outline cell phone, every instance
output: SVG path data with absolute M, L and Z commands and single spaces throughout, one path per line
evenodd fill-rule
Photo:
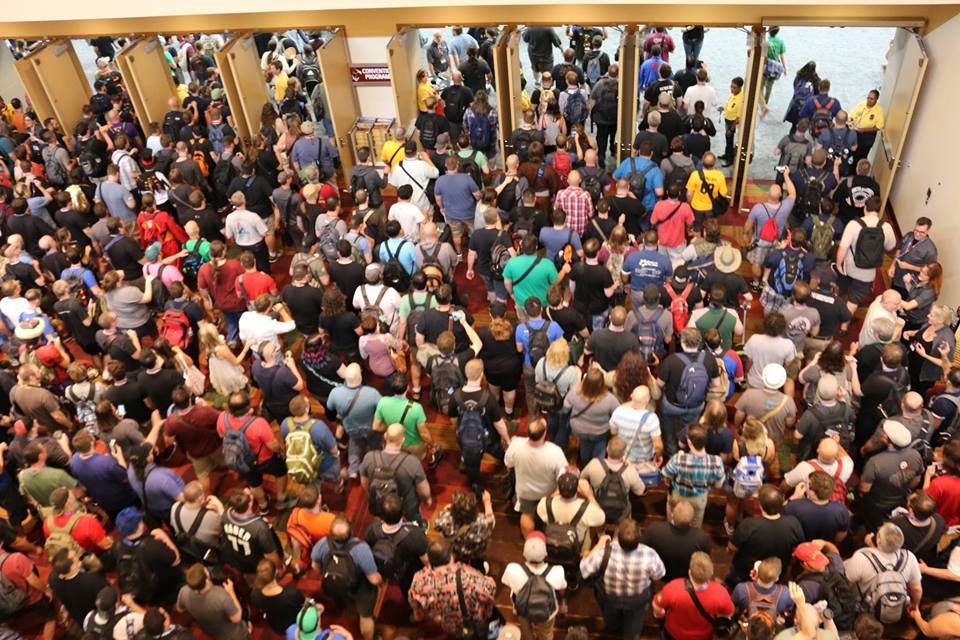
M 209 562 L 213 560 L 214 558 L 214 552 L 212 548 L 208 548 L 206 552 L 204 554 L 202 558 L 203 562 Z

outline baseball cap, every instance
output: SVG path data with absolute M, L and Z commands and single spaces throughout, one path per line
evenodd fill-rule
M 798 545 L 793 552 L 793 556 L 802 562 L 808 564 L 817 571 L 821 571 L 829 565 L 829 559 L 820 549 L 817 545 L 811 542 L 805 542 Z
M 525 541 L 523 551 L 523 556 L 526 561 L 537 563 L 543 562 L 546 558 L 547 552 L 544 533 L 535 531 L 530 534 Z
M 883 431 L 890 441 L 896 447 L 901 448 L 909 446 L 912 440 L 912 436 L 909 430 L 900 422 L 893 420 L 885 420 L 883 424 Z
M 225 94 L 224 89 L 220 88 L 216 88 L 211 91 L 211 100 L 219 100 L 223 98 Z
M 101 589 L 96 596 L 95 603 L 97 610 L 106 612 L 109 611 L 113 611 L 116 607 L 118 596 L 116 590 L 110 586 L 106 586 Z
M 497 638 L 497 640 L 521 640 L 521 631 L 519 627 L 513 624 L 507 624 L 500 628 Z

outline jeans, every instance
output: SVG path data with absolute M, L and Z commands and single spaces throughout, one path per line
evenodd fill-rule
M 560 411 L 551 411 L 546 414 L 547 424 L 547 438 L 551 443 L 555 444 L 565 451 L 568 445 L 571 430 L 570 421 L 570 413 L 562 410 Z
M 535 405 L 533 393 L 536 384 L 535 379 L 535 372 L 534 367 L 525 363 L 523 366 L 523 376 L 525 391 L 526 406 L 528 414 L 534 417 L 539 410 Z
M 622 598 L 623 597 L 604 596 L 600 605 L 607 631 L 615 632 L 619 631 L 623 640 L 638 640 L 642 632 L 645 618 L 650 601 L 650 595 L 648 591 L 641 596 Z
M 478 274 L 486 289 L 489 298 L 490 294 L 493 294 L 498 301 L 506 302 L 508 298 L 508 293 L 502 280 L 498 280 L 491 275 Z
M 697 422 L 704 408 L 704 402 L 693 408 L 682 408 L 670 403 L 665 394 L 661 397 L 660 412 L 660 423 L 664 448 L 664 459 L 669 460 L 677 451 L 677 429 L 675 425 L 676 418 L 680 419 L 682 423 L 680 429 L 690 424 Z
M 701 39 L 691 42 L 684 40 L 683 45 L 686 59 L 693 59 L 695 62 L 699 57 L 705 40 L 701 38 Z M 678 64 L 675 68 L 679 68 Z
M 579 442 L 579 455 L 580 467 L 584 468 L 589 461 L 594 458 L 604 459 L 605 453 L 608 438 L 608 434 L 598 435 L 577 435 Z
M 596 132 L 597 150 L 599 162 L 599 166 L 603 166 L 606 156 L 609 142 L 609 149 L 612 156 L 617 157 L 618 146 L 616 142 L 617 127 L 617 123 L 609 124 L 604 124 L 596 123 Z
M 223 311 L 224 323 L 227 333 L 227 342 L 236 342 L 239 338 L 239 319 L 243 312 L 241 311 Z
M 609 316 L 609 308 L 604 310 L 601 314 L 593 315 L 591 316 L 592 330 L 602 329 L 606 324 L 607 320 Z
M 359 466 L 365 451 L 377 449 L 375 445 L 377 438 L 372 431 L 365 431 L 356 434 L 350 435 L 348 443 L 348 474 L 353 475 L 358 473 Z

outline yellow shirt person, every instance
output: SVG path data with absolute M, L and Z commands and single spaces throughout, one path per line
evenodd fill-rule
M 686 185 L 687 199 L 692 209 L 701 212 L 712 212 L 712 202 L 708 193 L 702 188 L 703 182 L 700 177 L 700 171 L 694 171 L 690 176 Z M 703 158 L 703 173 L 706 184 L 712 186 L 714 197 L 727 195 L 726 178 L 720 169 L 714 169 L 716 158 L 712 152 L 707 152 Z
M 723 117 L 729 121 L 736 121 L 741 117 L 743 105 L 743 91 L 739 89 L 736 94 L 731 93 L 731 94 L 727 99 L 723 108 Z
M 428 111 L 426 104 L 427 99 L 431 97 L 437 97 L 438 95 L 436 88 L 428 79 L 427 81 L 417 83 L 417 103 L 419 112 L 423 113 Z
M 392 167 L 396 167 L 398 163 L 405 158 L 404 148 L 405 142 L 400 142 L 394 139 L 384 141 L 382 148 L 380 159 L 385 163 Z
M 877 103 L 877 97 L 874 92 L 871 92 L 868 98 L 858 103 L 852 110 L 849 115 L 850 121 L 855 125 L 857 129 L 869 131 L 883 129 L 885 124 L 883 108 Z

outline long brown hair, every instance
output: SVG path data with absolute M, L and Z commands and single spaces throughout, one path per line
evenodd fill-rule
M 477 117 L 485 117 L 490 113 L 491 109 L 486 92 L 482 90 L 478 90 L 474 96 L 474 99 L 471 105 L 473 109 L 474 113 Z
M 589 402 L 595 401 L 601 398 L 608 393 L 604 379 L 604 375 L 598 368 L 591 368 L 582 379 L 579 388 L 579 395 Z
M 623 355 L 616 369 L 614 390 L 618 398 L 623 401 L 627 401 L 636 387 L 642 385 L 649 385 L 650 379 L 650 371 L 645 358 L 639 352 L 631 351 Z
M 490 327 L 490 332 L 493 338 L 498 341 L 502 341 L 510 339 L 513 335 L 513 331 L 510 322 L 503 318 L 495 318 L 491 320 Z

